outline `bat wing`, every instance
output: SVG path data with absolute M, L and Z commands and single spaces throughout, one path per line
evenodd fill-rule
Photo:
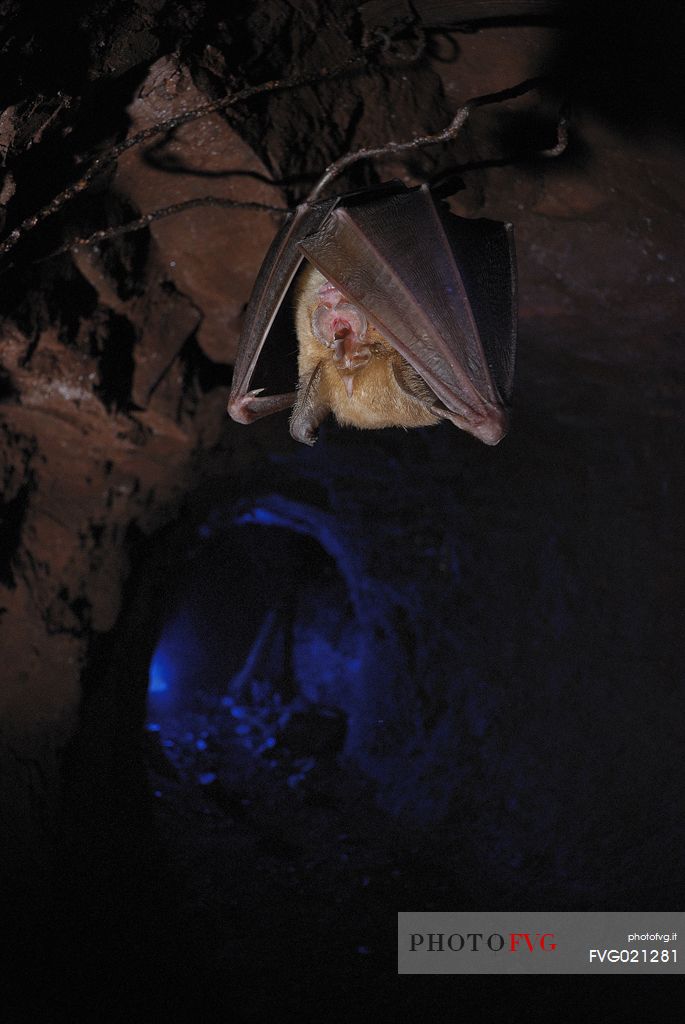
M 340 203 L 322 223 L 318 231 L 300 241 L 299 246 L 310 261 L 366 314 L 369 321 L 415 369 L 439 400 L 434 409 L 487 443 L 497 443 L 507 430 L 504 406 L 511 389 L 515 344 L 515 268 L 510 227 L 490 220 L 466 221 L 438 208 L 427 186 L 363 203 Z
M 295 399 L 295 392 L 287 395 L 259 396 L 250 391 L 250 384 L 260 354 L 271 327 L 303 258 L 298 243 L 303 234 L 316 232 L 339 200 L 335 198 L 311 206 L 303 205 L 288 216 L 275 238 L 258 274 L 246 312 L 235 364 L 228 408 L 230 416 L 239 422 L 248 423 L 260 417 L 292 405 Z
M 443 221 L 469 299 L 492 380 L 502 400 L 509 404 L 512 395 L 517 333 L 517 285 L 513 230 L 511 225 L 486 219 L 467 219 L 449 214 Z

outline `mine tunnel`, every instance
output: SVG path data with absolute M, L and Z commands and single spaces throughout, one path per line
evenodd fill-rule
M 2 645 L 0 743 L 4 912 L 12 997 L 22 1009 L 78 1020 L 92 986 L 122 1011 L 191 1019 L 220 1005 L 238 1021 L 296 1012 L 302 1020 L 384 1018 L 390 1006 L 421 1013 L 427 989 L 397 987 L 397 913 L 404 910 L 671 910 L 682 889 L 682 630 L 682 261 L 683 193 L 682 93 L 674 87 L 676 13 L 653 3 L 649 25 L 606 4 L 454 4 L 350 2 L 222 5 L 175 2 L 78 5 L 63 19 L 13 9 L 2 14 L 0 353 L 0 633 Z M 463 102 L 541 76 L 538 89 L 475 113 L 455 141 L 351 168 L 334 187 L 348 192 L 394 178 L 411 187 L 428 181 L 459 216 L 513 223 L 517 251 L 519 340 L 510 433 L 490 448 L 447 423 L 416 429 L 346 430 L 328 418 L 311 449 L 292 440 L 284 412 L 245 427 L 229 420 L 226 408 L 246 302 L 285 209 L 297 206 L 330 162 L 348 151 L 440 131 Z M 278 312 L 257 386 L 294 387 L 293 291 Z M 431 998 L 452 1012 L 454 990 Z M 237 87 L 251 94 L 220 106 Z
M 248 749 L 261 754 L 278 746 L 293 715 L 299 720 L 319 713 L 324 727 L 329 720 L 333 755 L 341 751 L 346 731 L 346 712 L 334 706 L 344 704 L 355 677 L 362 671 L 364 632 L 358 623 L 349 593 L 333 559 L 318 542 L 282 525 L 245 525 L 228 527 L 216 538 L 214 529 L 205 523 L 200 528 L 201 548 L 190 558 L 187 577 L 170 618 L 164 623 L 150 663 L 148 693 L 148 731 L 159 734 L 163 744 L 190 743 L 196 751 L 206 751 L 212 730 L 211 713 L 219 716 L 221 728 Z M 209 715 L 206 727 L 197 734 L 184 728 L 184 715 L 193 713 Z M 235 517 L 239 522 L 249 516 L 257 523 L 271 524 L 274 512 L 258 507 Z M 198 776 L 209 777 L 213 763 L 198 767 Z M 313 762 L 304 758 L 299 766 L 311 767 Z

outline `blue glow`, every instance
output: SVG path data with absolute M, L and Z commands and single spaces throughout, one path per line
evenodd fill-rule
M 257 506 L 248 513 L 242 519 L 238 519 L 237 522 L 253 522 L 262 525 L 267 525 L 276 526 L 283 525 L 283 516 L 276 513 L 266 508 Z
M 169 621 L 162 632 L 150 663 L 148 692 L 150 704 L 156 714 L 174 702 L 179 695 L 179 690 L 188 672 L 189 666 L 202 667 L 202 646 L 197 627 L 189 613 L 183 610 L 176 617 Z
M 326 509 L 269 493 L 253 503 L 217 511 L 199 531 L 203 542 L 190 569 L 184 605 L 162 632 L 150 669 L 150 712 L 179 738 L 179 758 L 194 759 L 197 777 L 214 764 L 224 737 L 267 761 L 273 750 L 292 790 L 303 784 L 315 761 L 296 757 L 310 743 L 336 744 L 379 784 L 379 802 L 392 813 L 407 810 L 416 818 L 439 819 L 448 808 L 453 790 L 434 781 L 444 764 L 453 764 L 455 736 L 487 737 L 491 707 L 479 679 L 464 672 L 453 682 L 445 679 L 439 665 L 461 663 L 460 641 L 449 614 L 435 622 L 424 610 L 438 604 L 447 609 L 454 603 L 460 573 L 456 545 L 442 523 L 451 501 L 440 504 L 439 524 L 425 524 L 414 542 L 421 559 L 408 563 L 386 540 L 404 538 L 404 506 L 400 503 L 397 524 L 368 516 L 365 504 L 340 516 L 334 504 Z M 428 713 L 421 702 L 435 692 L 447 707 L 424 728 Z M 217 724 L 222 738 L 206 744 L 197 716 Z M 341 736 L 326 718 L 326 708 L 335 709 L 345 723 Z M 308 706 L 319 710 L 305 729 L 297 719 Z M 270 574 L 286 581 L 273 593 L 263 582 Z M 292 534 L 312 539 L 311 551 Z M 386 753 L 391 740 L 398 750 Z
M 174 673 L 174 668 L 173 663 L 168 654 L 164 649 L 157 647 L 150 665 L 149 676 L 149 694 L 160 694 L 168 691 L 170 683 L 173 679 Z

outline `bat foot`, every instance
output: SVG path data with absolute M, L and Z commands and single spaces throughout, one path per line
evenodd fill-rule
M 291 436 L 296 440 L 311 447 L 315 445 L 318 438 L 316 433 L 301 424 L 291 422 L 290 429 Z

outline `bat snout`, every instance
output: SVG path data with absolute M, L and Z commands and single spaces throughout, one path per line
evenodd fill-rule
M 352 328 L 348 321 L 344 320 L 334 319 L 332 326 L 334 337 L 336 341 L 345 339 L 352 334 Z
M 367 364 L 371 356 L 371 351 L 368 345 L 359 340 L 355 333 L 348 328 L 335 336 L 333 359 L 336 366 L 342 373 L 350 374 L 360 369 Z
M 348 303 L 338 303 L 332 306 L 327 303 L 322 303 L 313 310 L 311 317 L 311 326 L 315 337 L 328 348 L 335 348 L 338 341 L 347 337 L 354 339 L 355 343 L 360 344 L 364 341 L 368 324 L 365 316 L 358 308 Z

